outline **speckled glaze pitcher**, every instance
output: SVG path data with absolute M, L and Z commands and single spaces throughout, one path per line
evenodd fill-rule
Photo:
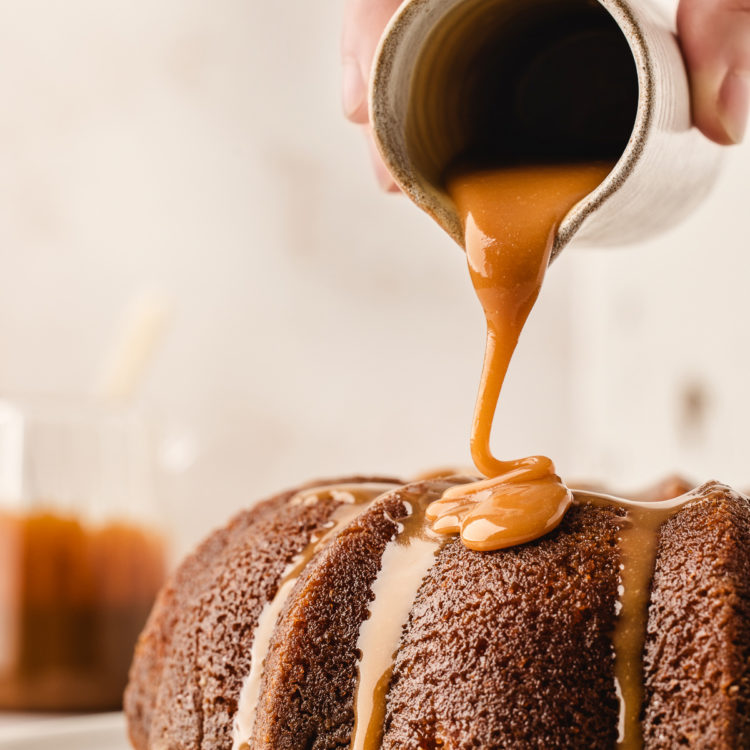
M 384 159 L 403 191 L 462 245 L 464 234 L 454 206 L 443 186 L 445 170 L 460 156 L 502 164 L 593 159 L 610 159 L 615 165 L 604 182 L 569 212 L 556 235 L 553 257 L 573 238 L 594 245 L 620 244 L 643 239 L 676 224 L 706 196 L 717 175 L 721 150 L 691 126 L 688 81 L 679 48 L 668 20 L 646 0 L 405 0 L 385 31 L 375 58 L 370 95 L 370 111 L 375 137 Z

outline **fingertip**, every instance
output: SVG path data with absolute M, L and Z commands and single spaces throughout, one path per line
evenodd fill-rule
M 691 73 L 692 109 L 693 124 L 708 138 L 721 145 L 732 145 L 740 143 L 743 139 L 747 123 L 750 100 L 750 81 L 747 75 L 731 69 L 723 72 L 711 71 L 696 71 Z
M 677 22 L 680 43 L 690 77 L 692 119 L 695 126 L 710 139 L 721 145 L 738 144 L 743 138 L 746 127 L 750 100 L 750 80 L 748 73 L 750 66 L 750 0 L 681 0 L 678 7 Z
M 721 85 L 722 75 L 720 71 L 710 71 L 693 67 L 689 71 L 691 94 L 691 101 L 692 119 L 694 126 L 708 138 L 722 145 L 727 145 L 728 140 L 719 120 L 718 115 L 718 93 Z
M 742 142 L 747 125 L 748 115 L 748 109 L 750 105 L 750 74 L 738 71 L 730 70 L 725 77 L 719 92 L 719 117 L 725 132 L 731 143 L 738 144 Z
M 377 181 L 382 190 L 389 193 L 399 193 L 400 190 L 386 166 L 371 135 L 368 133 L 367 137 L 370 156 Z
M 342 103 L 345 116 L 351 121 L 358 124 L 365 124 L 368 120 L 368 113 L 367 90 L 358 61 L 352 57 L 348 57 L 343 60 L 342 93 Z
M 369 112 L 366 100 L 363 104 L 361 104 L 352 110 L 344 106 L 344 112 L 347 119 L 354 124 L 361 125 L 366 125 L 369 121 Z
M 378 158 L 377 160 L 373 160 L 373 165 L 376 178 L 380 187 L 384 192 L 391 193 L 398 193 L 401 191 L 393 179 L 393 178 L 381 160 Z

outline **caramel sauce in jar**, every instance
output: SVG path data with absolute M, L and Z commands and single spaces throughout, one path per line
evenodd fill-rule
M 42 511 L 23 515 L 0 511 L 0 705 L 3 709 L 56 711 L 79 710 L 114 710 L 119 708 L 135 643 L 165 577 L 165 544 L 156 532 L 124 522 L 109 522 L 100 526 L 90 526 L 73 517 Z

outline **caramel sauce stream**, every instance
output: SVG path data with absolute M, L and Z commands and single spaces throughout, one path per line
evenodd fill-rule
M 497 549 L 531 541 L 557 527 L 572 502 L 572 495 L 556 474 L 552 460 L 540 455 L 505 462 L 493 456 L 490 445 L 492 426 L 502 386 L 521 331 L 537 298 L 548 266 L 556 232 L 566 214 L 605 179 L 612 164 L 597 163 L 574 165 L 528 166 L 486 170 L 459 170 L 450 175 L 446 185 L 464 222 L 466 254 L 472 282 L 487 320 L 487 342 L 471 437 L 471 451 L 474 464 L 489 479 L 449 490 L 426 510 L 434 531 L 443 534 L 459 533 L 468 548 L 483 551 Z

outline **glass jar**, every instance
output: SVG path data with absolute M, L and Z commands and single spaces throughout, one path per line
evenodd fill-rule
M 119 708 L 134 645 L 165 575 L 165 543 L 154 495 L 153 441 L 145 421 L 136 412 L 109 410 L 88 404 L 53 401 L 0 401 L 0 708 L 18 710 L 109 710 Z

